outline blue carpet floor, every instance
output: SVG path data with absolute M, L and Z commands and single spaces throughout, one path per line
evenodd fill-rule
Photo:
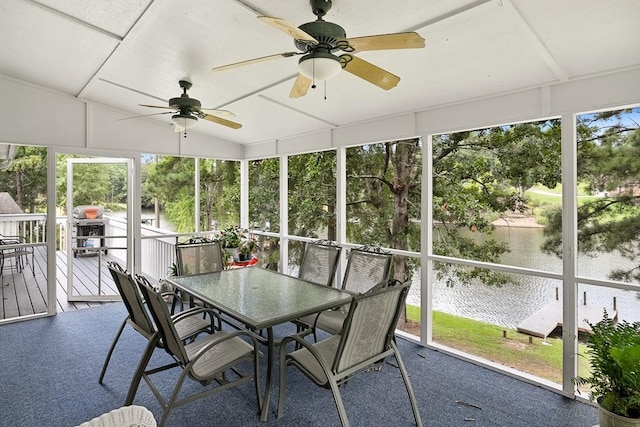
M 0 326 L 0 426 L 73 426 L 123 405 L 131 375 L 147 341 L 128 326 L 116 348 L 103 385 L 97 381 L 104 357 L 119 325 L 126 313 L 121 302 L 94 308 L 62 313 L 54 317 Z M 590 427 L 597 423 L 597 410 L 592 406 L 566 398 L 541 388 L 400 339 L 398 343 L 412 381 L 425 426 L 451 427 L 512 426 L 547 426 Z M 251 383 L 223 392 L 175 409 L 169 419 L 169 426 L 336 426 L 340 424 L 330 391 L 316 387 L 296 369 L 289 369 L 285 416 L 279 420 L 275 417 L 278 387 L 273 388 L 269 421 L 260 423 Z M 341 388 L 351 426 L 413 426 L 412 413 L 399 371 L 389 362 L 379 371 L 371 371 L 357 377 Z M 142 382 L 134 403 L 148 407 L 159 421 L 162 411 L 146 384 Z M 160 380 L 168 395 L 176 376 L 175 371 L 163 374 Z M 151 365 L 168 361 L 168 355 L 156 350 Z M 189 381 L 187 389 L 200 389 L 200 385 Z

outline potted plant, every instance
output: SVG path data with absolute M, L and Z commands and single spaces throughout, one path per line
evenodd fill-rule
M 239 248 L 241 244 L 242 240 L 243 232 L 237 225 L 232 227 L 228 227 L 221 231 L 218 239 L 220 240 L 221 246 L 235 261 L 239 261 Z
M 261 250 L 258 242 L 256 238 L 250 234 L 244 236 L 241 243 L 239 247 L 240 261 L 247 261 L 251 259 L 253 253 Z
M 640 322 L 630 323 L 626 321 L 616 322 L 610 318 L 605 310 L 603 319 L 594 325 L 590 324 L 592 331 L 589 341 L 588 353 L 590 357 L 591 372 L 589 377 L 577 377 L 574 382 L 578 385 L 591 385 L 591 400 L 595 399 L 599 407 L 599 417 L 600 427 L 623 427 L 640 426 Z

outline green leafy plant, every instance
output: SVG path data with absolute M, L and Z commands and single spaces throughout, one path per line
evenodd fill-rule
M 629 418 L 640 418 L 640 322 L 631 323 L 624 321 L 616 323 L 605 310 L 603 319 L 594 325 L 590 325 L 593 332 L 589 340 L 589 348 L 587 352 L 590 356 L 591 373 L 589 377 L 578 377 L 574 380 L 577 385 L 590 385 L 592 391 L 591 398 L 597 400 L 601 407 L 615 414 Z
M 242 241 L 239 247 L 239 252 L 244 255 L 247 256 L 253 253 L 262 250 L 256 238 L 250 234 L 243 236 Z
M 234 227 L 229 227 L 221 231 L 220 234 L 219 239 L 223 248 L 238 248 L 242 241 L 243 235 L 243 231 L 237 226 L 232 226 Z

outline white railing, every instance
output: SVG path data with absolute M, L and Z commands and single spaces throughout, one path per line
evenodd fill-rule
M 25 239 L 26 243 L 33 244 L 45 242 L 46 230 L 46 214 L 0 214 L 0 238 L 3 236 L 18 236 Z

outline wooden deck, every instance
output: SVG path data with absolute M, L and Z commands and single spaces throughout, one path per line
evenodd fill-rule
M 47 293 L 46 289 L 47 279 L 46 248 L 37 247 L 34 256 L 35 277 L 32 273 L 30 265 L 26 265 L 24 270 L 18 272 L 14 263 L 9 262 L 2 272 L 0 291 L 1 300 L 0 309 L 0 319 L 5 319 L 47 312 Z M 98 256 L 79 256 L 72 259 L 74 263 L 73 295 L 98 295 Z M 106 303 L 98 302 L 67 302 L 67 258 L 66 253 L 58 251 L 56 255 L 57 278 L 56 295 L 57 312 L 62 312 L 98 306 Z M 117 290 L 106 265 L 109 260 L 116 260 L 108 255 L 102 255 L 100 295 L 118 295 Z

